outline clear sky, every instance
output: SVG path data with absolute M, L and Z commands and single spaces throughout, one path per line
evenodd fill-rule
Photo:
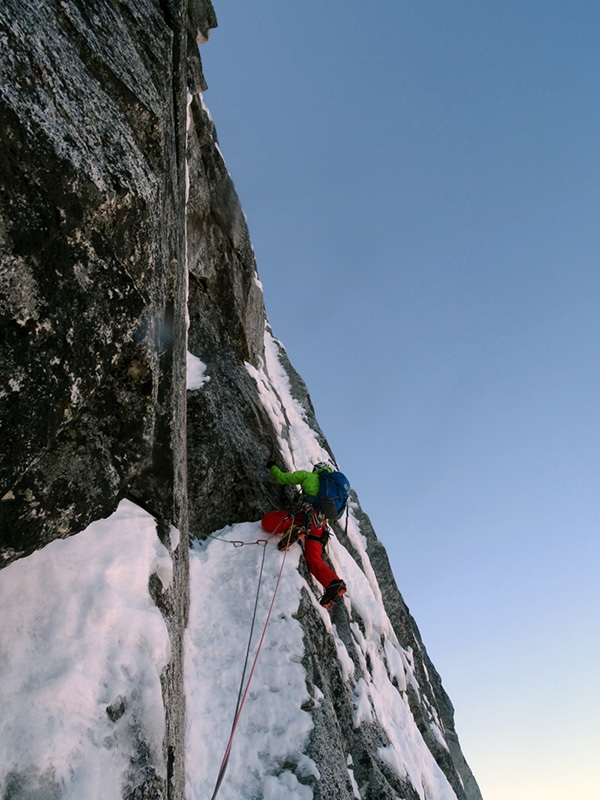
M 593 0 L 213 0 L 220 24 L 200 50 L 209 87 L 204 99 L 214 117 L 222 149 L 247 215 L 270 322 L 308 386 L 322 427 L 388 551 L 396 577 L 455 707 L 458 735 L 486 800 L 598 800 L 600 796 L 600 595 L 598 578 L 600 547 L 600 2 Z

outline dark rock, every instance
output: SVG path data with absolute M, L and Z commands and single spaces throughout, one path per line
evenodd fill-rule
M 245 367 L 245 361 L 258 367 L 264 360 L 265 313 L 262 293 L 258 283 L 255 260 L 244 215 L 218 148 L 213 123 L 197 96 L 191 103 L 193 126 L 189 140 L 190 189 L 188 202 L 189 330 L 188 349 L 206 364 L 209 380 L 201 390 L 188 392 L 188 488 L 190 500 L 190 531 L 200 537 L 233 522 L 256 519 L 279 502 L 280 495 L 265 467 L 273 434 L 271 423 L 258 397 L 255 384 Z
M 126 708 L 126 704 L 125 700 L 122 696 L 118 696 L 112 704 L 106 708 L 107 715 L 112 722 L 117 722 L 125 713 Z
M 124 3 L 118 12 L 111 2 L 79 3 L 36 4 L 7 0 L 0 11 L 3 48 L 0 115 L 4 136 L 0 173 L 1 263 L 3 292 L 0 301 L 2 355 L 0 391 L 4 398 L 0 434 L 4 457 L 0 466 L 1 549 L 4 560 L 27 553 L 58 536 L 65 536 L 84 528 L 91 520 L 111 513 L 129 486 L 160 463 L 173 460 L 171 428 L 174 390 L 172 363 L 174 342 L 183 335 L 184 319 L 176 301 L 179 284 L 184 284 L 182 196 L 177 167 L 178 132 L 174 123 L 172 79 L 175 62 L 174 36 L 157 5 L 140 2 Z M 147 481 L 143 493 L 166 516 L 171 515 L 173 484 Z
M 189 2 L 190 20 L 182 2 L 60 0 L 44 3 L 6 0 L 0 8 L 0 122 L 3 132 L 0 166 L 0 441 L 0 565 L 25 555 L 55 539 L 78 533 L 94 520 L 110 514 L 126 494 L 151 510 L 162 526 L 173 524 L 187 537 L 185 426 L 186 265 L 185 260 L 185 158 L 188 79 L 197 87 L 204 81 L 196 43 L 216 21 L 209 0 Z M 182 640 L 187 614 L 187 547 L 173 553 L 174 577 L 170 598 L 161 598 L 172 639 L 172 661 L 163 677 L 167 730 L 165 749 L 170 797 L 184 797 L 183 737 Z

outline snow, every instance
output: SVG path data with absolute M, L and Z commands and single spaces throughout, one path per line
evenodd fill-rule
M 267 537 L 258 523 L 242 523 L 215 534 L 225 539 L 247 542 L 248 546 L 234 547 L 226 541 L 214 539 L 193 547 L 191 553 L 191 606 L 186 651 L 188 728 L 186 753 L 188 796 L 191 800 L 203 800 L 211 797 L 232 726 L 253 613 L 261 562 L 265 558 L 251 656 L 252 660 L 264 625 L 284 556 L 270 540 L 267 544 L 252 544 Z M 308 699 L 306 675 L 301 663 L 304 652 L 302 627 L 294 617 L 300 602 L 300 591 L 306 583 L 297 570 L 300 552 L 298 548 L 288 552 L 271 619 L 236 733 L 225 779 L 219 791 L 219 800 L 237 800 L 254 797 L 311 800 L 312 790 L 298 782 L 296 775 L 318 775 L 315 765 L 302 752 L 312 728 L 311 716 L 301 708 Z
M 200 389 L 210 380 L 210 376 L 206 375 L 206 364 L 199 358 L 195 356 L 188 351 L 186 355 L 187 383 L 187 390 L 190 391 Z
M 347 768 L 350 781 L 353 789 L 353 793 L 356 800 L 361 800 L 360 790 L 354 775 L 353 764 L 352 756 L 348 756 L 347 761 Z
M 372 619 L 362 621 L 365 632 L 353 621 L 350 626 L 359 659 L 358 670 L 329 615 L 319 606 L 320 586 L 305 581 L 298 571 L 300 545 L 288 550 L 271 620 L 236 732 L 225 778 L 218 793 L 220 800 L 249 800 L 256 797 L 297 800 L 312 799 L 312 790 L 297 779 L 318 774 L 315 764 L 302 754 L 312 729 L 311 716 L 301 708 L 309 698 L 303 661 L 303 630 L 296 618 L 303 588 L 307 590 L 325 626 L 334 638 L 345 681 L 355 689 L 355 727 L 378 720 L 389 738 L 390 746 L 379 749 L 380 758 L 402 778 L 408 777 L 423 800 L 456 800 L 455 794 L 427 748 L 411 714 L 405 690 L 411 669 L 408 655 L 399 646 L 382 606 Z M 284 556 L 266 536 L 258 523 L 248 522 L 226 528 L 191 550 L 191 611 L 186 643 L 186 684 L 188 717 L 186 738 L 187 798 L 195 800 L 211 797 L 233 723 L 263 554 L 265 561 L 250 659 L 254 658 Z M 342 559 L 337 559 L 346 569 L 353 563 L 356 571 L 347 571 L 349 592 L 342 600 L 350 611 L 377 607 L 370 583 L 348 554 Z M 356 796 L 360 797 L 353 772 L 349 769 Z M 312 702 L 319 703 L 323 695 L 316 689 Z M 246 542 L 245 546 L 233 547 L 231 542 Z
M 176 527 L 171 525 L 170 528 L 169 538 L 170 542 L 171 551 L 174 552 L 176 551 L 180 543 L 181 539 L 181 533 Z
M 279 358 L 279 353 L 284 350 L 283 345 L 275 339 L 267 328 L 265 332 L 265 370 L 259 370 L 247 363 L 246 368 L 256 382 L 262 403 L 271 417 L 275 430 L 278 434 L 278 443 L 285 460 L 285 467 L 291 470 L 305 469 L 320 461 L 330 462 L 330 454 L 319 445 L 316 434 L 309 426 L 306 420 L 306 414 L 301 404 L 293 397 L 288 376 Z
M 97 521 L 75 537 L 55 541 L 29 557 L 11 564 L 0 573 L 0 761 L 0 796 L 4 796 L 13 774 L 20 773 L 32 796 L 38 786 L 47 788 L 47 796 L 55 796 L 49 785 L 60 787 L 60 798 L 122 800 L 122 784 L 135 784 L 137 777 L 134 764 L 139 741 L 145 740 L 154 763 L 161 765 L 164 728 L 160 674 L 170 657 L 169 639 L 162 616 L 148 595 L 148 579 L 154 571 L 167 583 L 171 580 L 170 558 L 157 537 L 154 518 L 126 500 L 108 520 Z M 125 705 L 123 717 L 112 723 L 105 710 L 121 698 Z

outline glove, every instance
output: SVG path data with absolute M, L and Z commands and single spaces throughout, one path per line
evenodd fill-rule
M 274 466 L 276 462 L 271 458 L 269 458 L 266 463 L 267 470 L 268 469 L 269 469 L 273 466 Z

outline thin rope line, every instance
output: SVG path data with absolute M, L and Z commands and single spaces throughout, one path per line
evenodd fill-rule
M 257 613 L 258 604 L 265 560 L 266 550 L 264 546 L 257 587 L 252 619 L 248 642 L 239 690 L 234 715 L 234 720 L 237 715 L 239 709 L 249 657 Z
M 215 800 L 223 780 L 229 759 L 234 737 L 243 707 L 248 695 L 249 689 L 266 633 L 280 583 L 287 555 L 287 548 L 284 555 L 271 602 L 260 640 L 258 644 L 253 663 L 243 695 L 240 699 L 238 694 L 238 701 L 230 735 L 219 771 L 214 791 L 211 800 Z M 240 692 L 243 684 L 243 679 L 240 688 Z

